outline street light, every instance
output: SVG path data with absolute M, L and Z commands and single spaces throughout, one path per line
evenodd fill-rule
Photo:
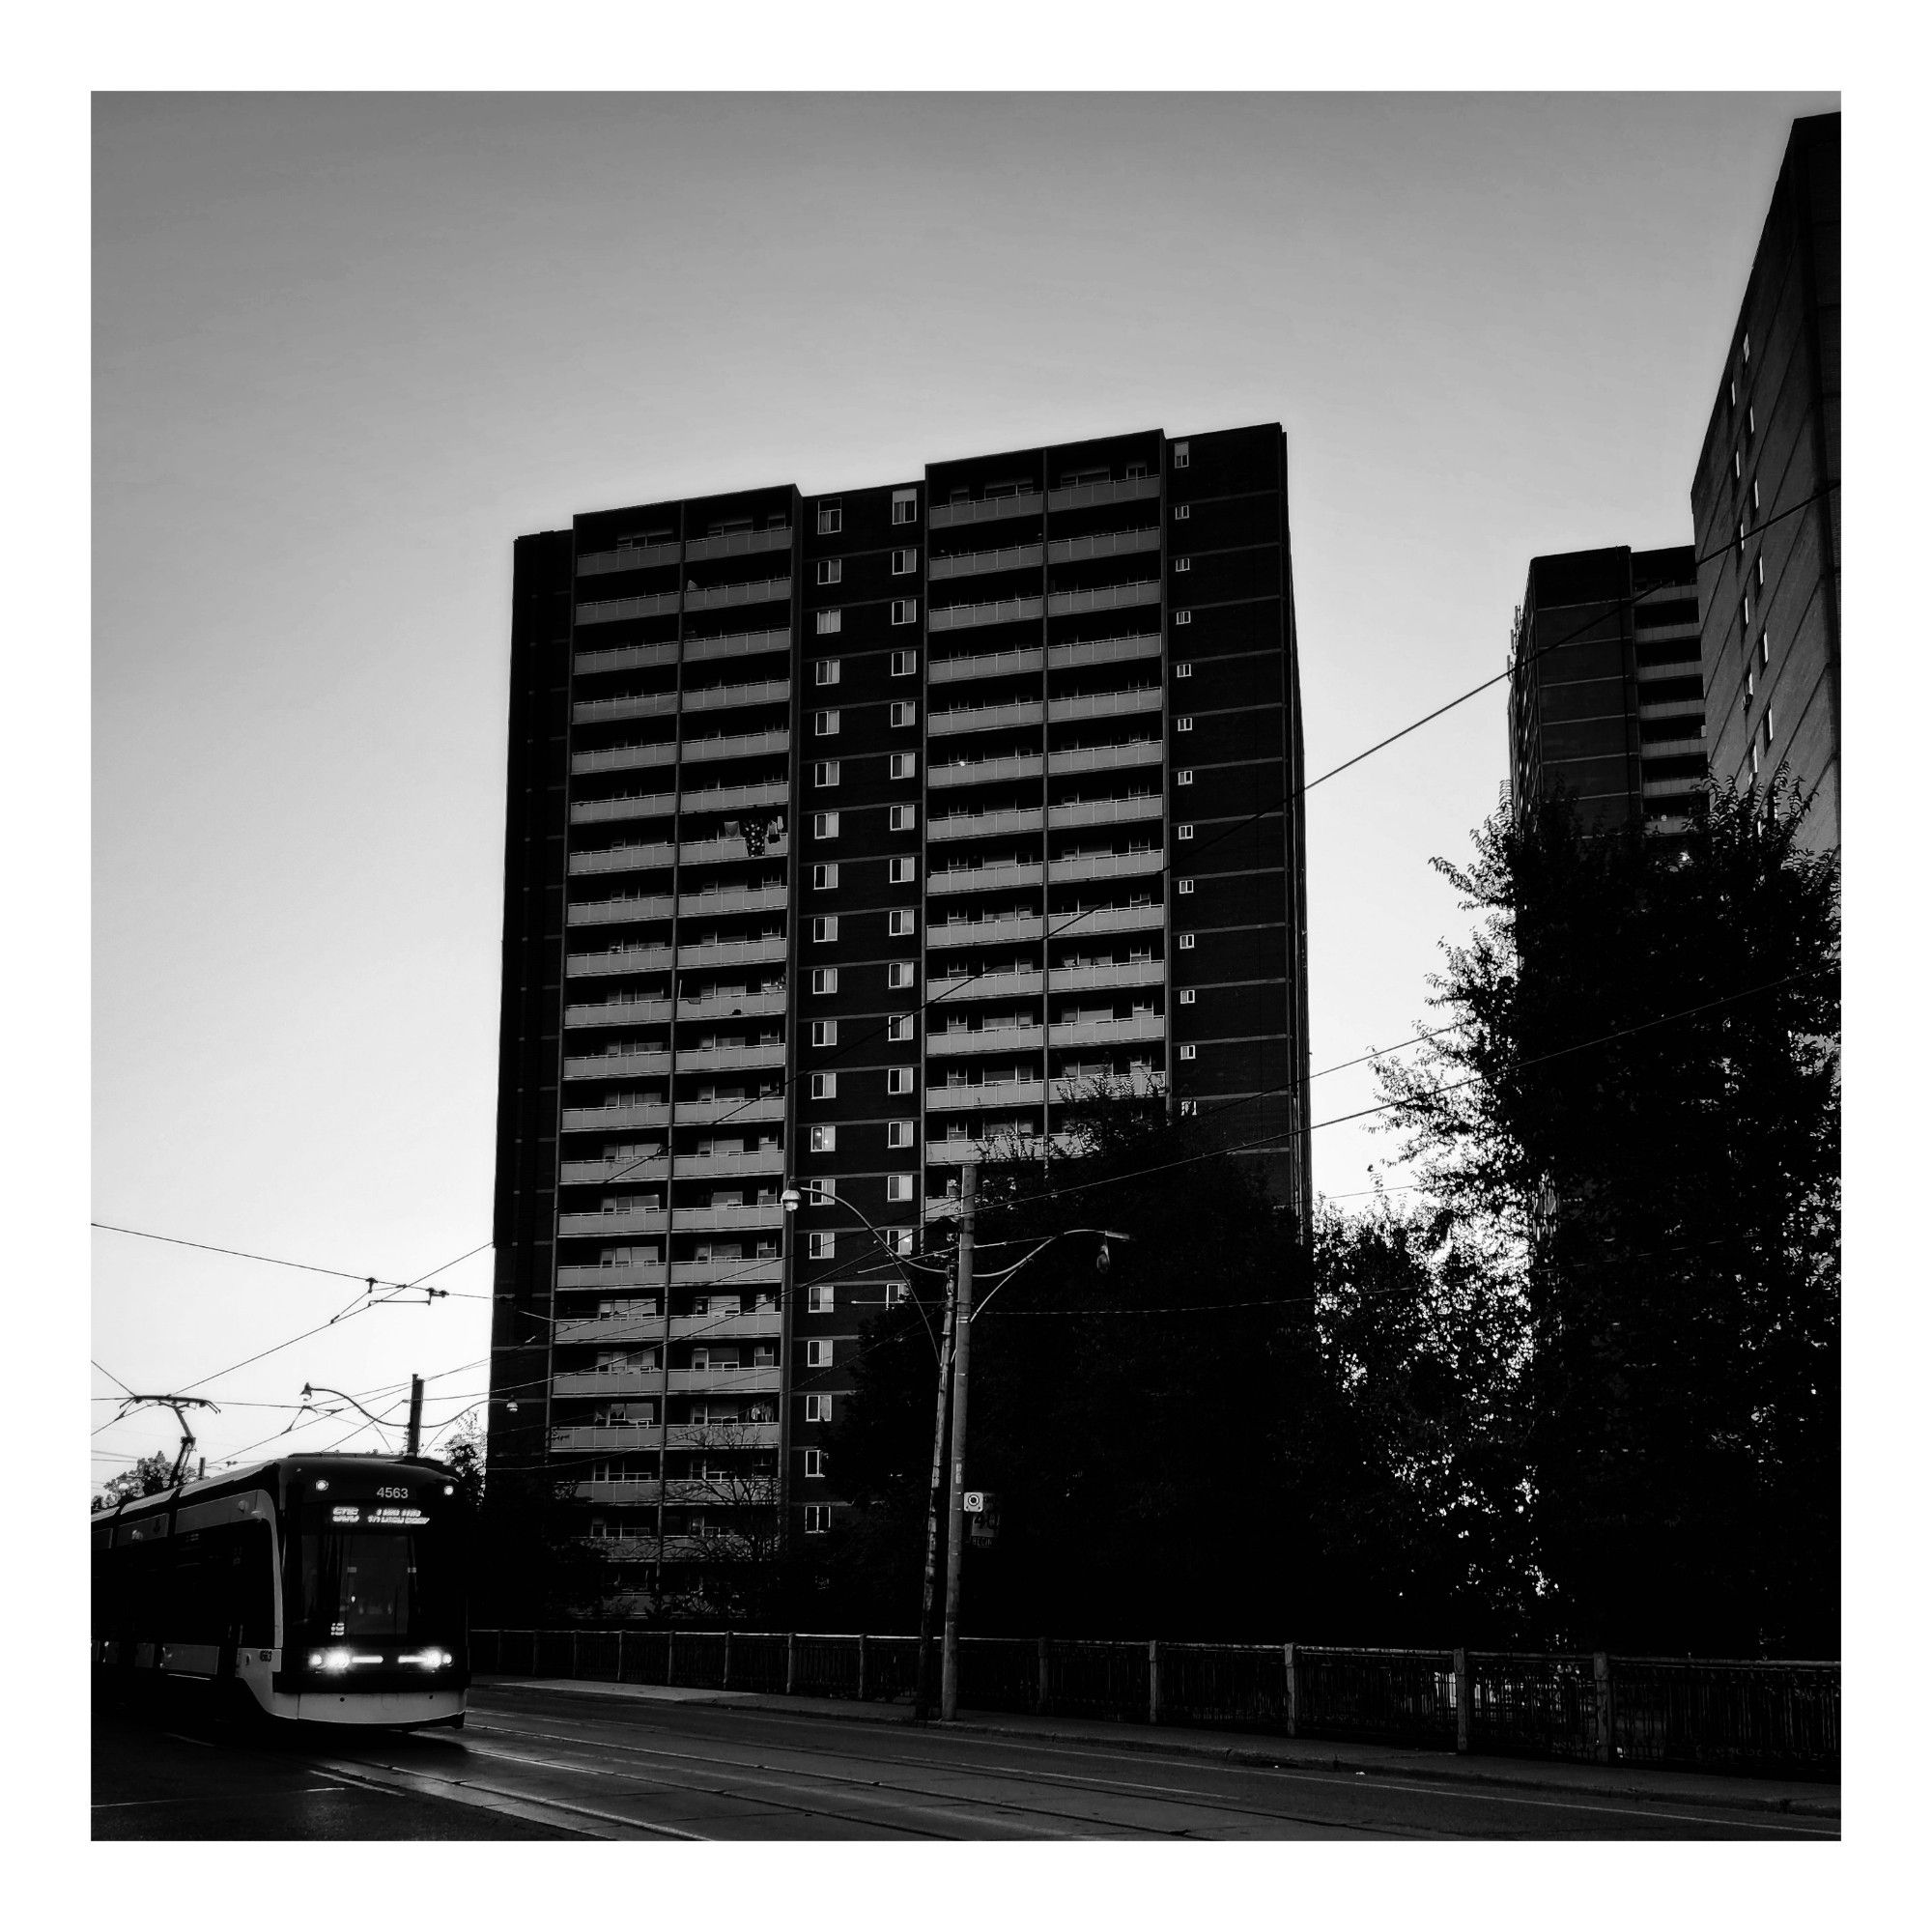
M 421 1377 L 412 1375 L 405 1454 L 414 1458 L 419 1452 L 423 1381 Z M 305 1405 L 317 1394 L 333 1396 L 347 1403 L 379 1428 L 394 1428 L 394 1424 L 373 1414 L 357 1401 L 344 1392 L 328 1387 L 317 1387 L 305 1382 L 300 1393 Z

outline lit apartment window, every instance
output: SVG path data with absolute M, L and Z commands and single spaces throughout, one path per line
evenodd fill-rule
M 809 1150 L 815 1152 L 837 1151 L 837 1127 L 833 1125 L 813 1125 L 809 1130 Z
M 918 566 L 918 551 L 912 548 L 901 548 L 893 550 L 891 559 L 891 574 L 895 576 L 914 574 Z
M 1182 1099 L 1179 1103 L 1179 1111 L 1182 1117 L 1195 1116 L 1198 1112 L 1198 1102 L 1192 1099 Z
M 909 1094 L 913 1092 L 913 1081 L 914 1069 L 908 1066 L 887 1068 L 887 1094 L 894 1096 Z
M 902 1256 L 910 1256 L 914 1250 L 914 1230 L 909 1227 L 890 1227 L 885 1230 L 888 1245 L 894 1253 Z M 903 1298 L 903 1288 L 895 1293 L 889 1288 L 887 1304 L 891 1305 Z
M 813 1231 L 808 1235 L 808 1258 L 811 1260 L 830 1260 L 836 1258 L 836 1231 Z
M 805 1396 L 806 1412 L 804 1418 L 809 1422 L 830 1422 L 832 1418 L 832 1399 L 830 1395 L 814 1394 Z
M 817 512 L 817 534 L 836 534 L 840 532 L 842 526 L 842 499 L 829 499 L 819 504 Z
M 838 1034 L 837 1020 L 820 1020 L 811 1022 L 811 1043 L 815 1048 L 837 1045 Z
M 841 681 L 841 661 L 836 659 L 818 660 L 814 666 L 814 682 L 819 686 L 836 686 Z
M 836 811 L 813 813 L 813 837 L 818 839 L 834 839 L 839 836 L 839 813 Z
M 1177 889 L 1179 894 L 1184 895 L 1193 894 L 1194 888 L 1194 881 L 1190 878 L 1184 878 L 1178 881 Z
M 811 923 L 811 935 L 814 943 L 835 943 L 838 937 L 838 919 L 837 915 L 813 917 Z
M 916 599 L 900 599 L 892 601 L 890 620 L 893 625 L 908 625 L 918 622 L 918 603 Z
M 814 735 L 821 736 L 838 735 L 840 729 L 840 712 L 837 710 L 820 710 L 814 713 Z
M 914 753 L 891 753 L 889 775 L 892 780 L 907 780 L 916 778 L 918 767 L 918 754 Z
M 1186 733 L 1191 732 L 1193 725 L 1192 716 L 1179 716 L 1176 721 L 1176 728 L 1178 732 Z
M 1191 988 L 1184 988 L 1179 993 L 1180 1005 L 1187 1006 L 1195 1003 L 1195 990 Z
M 822 585 L 835 584 L 842 582 L 842 559 L 835 558 L 818 559 L 816 566 L 816 582 Z
M 829 1533 L 831 1519 L 830 1505 L 814 1503 L 804 1505 L 804 1534 L 812 1535 Z M 808 1420 L 813 1419 L 810 1406 L 817 1398 L 808 1398 Z
M 894 492 L 892 507 L 892 522 L 895 526 L 911 524 L 917 521 L 917 493 L 913 489 Z
M 895 677 L 916 674 L 918 668 L 918 653 L 914 650 L 899 650 L 892 652 L 890 668 L 891 674 Z
M 1194 826 L 1190 823 L 1183 823 L 1177 826 L 1176 835 L 1178 840 L 1192 840 L 1194 834 Z
M 1178 661 L 1174 667 L 1174 673 L 1177 679 L 1182 679 L 1191 678 L 1192 670 L 1191 663 L 1187 661 Z
M 916 829 L 918 809 L 916 805 L 895 805 L 889 808 L 889 831 L 903 832 Z
M 1178 942 L 1179 950 L 1185 951 L 1194 949 L 1194 935 L 1190 932 L 1179 934 Z
M 813 1285 L 809 1292 L 809 1312 L 816 1314 L 828 1314 L 835 1312 L 835 1289 L 830 1285 Z
M 819 1072 L 810 1075 L 810 1095 L 812 1099 L 828 1099 L 837 1097 L 838 1086 L 838 1074 L 833 1072 Z
M 915 963 L 911 961 L 894 961 L 889 964 L 889 987 L 895 990 L 909 988 L 914 984 L 915 973 Z
M 909 1015 L 893 1015 L 889 1020 L 889 1040 L 895 1042 L 910 1041 L 914 1037 L 914 1017 Z
M 887 1177 L 887 1200 L 894 1203 L 909 1203 L 913 1198 L 914 1176 L 908 1173 L 891 1175 Z
M 839 782 L 839 765 L 838 760 L 816 761 L 813 767 L 813 782 L 816 787 L 824 788 L 837 787 Z
M 1174 443 L 1174 466 L 1177 469 L 1189 468 L 1189 443 L 1184 440 Z
M 1182 1061 L 1193 1061 L 1196 1057 L 1196 1048 L 1191 1042 L 1180 1045 L 1179 1056 Z
M 916 931 L 916 913 L 911 909 L 895 909 L 889 912 L 889 936 L 895 937 L 911 936 Z
M 837 993 L 838 984 L 838 969 L 835 968 L 812 969 L 811 978 L 811 991 L 816 995 Z
M 1174 562 L 1174 569 L 1177 574 L 1183 574 L 1191 572 L 1191 558 L 1183 556 L 1176 558 Z
M 815 614 L 815 631 L 817 635 L 835 635 L 842 632 L 842 611 L 821 611 Z
M 917 860 L 910 856 L 892 858 L 889 863 L 890 882 L 895 884 L 914 883 L 917 877 Z
M 909 1149 L 913 1145 L 914 1125 L 913 1121 L 895 1121 L 888 1123 L 887 1145 L 890 1150 Z
M 804 1474 L 807 1479 L 822 1479 L 825 1473 L 825 1452 L 818 1449 L 807 1449 L 804 1453 Z
M 806 1367 L 810 1368 L 830 1368 L 833 1358 L 833 1343 L 828 1339 L 808 1341 Z
M 894 701 L 891 706 L 890 721 L 891 728 L 903 728 L 917 725 L 917 705 L 915 701 Z

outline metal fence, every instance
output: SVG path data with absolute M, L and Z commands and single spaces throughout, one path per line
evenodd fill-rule
M 959 1703 L 966 1710 L 1079 1717 L 1548 1758 L 1835 1776 L 1839 1762 L 1839 1667 L 1835 1662 L 1663 1660 L 1600 1655 L 967 1637 L 959 1642 Z M 472 1668 L 481 1673 L 912 1704 L 915 1698 L 919 1641 L 903 1635 L 587 1629 L 540 1631 L 484 1630 L 471 1633 Z M 935 1637 L 928 1655 L 928 1697 L 937 1703 L 940 1645 Z

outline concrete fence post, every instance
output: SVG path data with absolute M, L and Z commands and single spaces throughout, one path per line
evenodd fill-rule
M 732 1651 L 732 1634 L 728 1630 L 724 1633 L 722 1688 L 727 1690 L 730 1687 Z
M 621 1627 L 616 1634 L 616 1646 L 615 1682 L 621 1685 L 624 1681 L 624 1632 Z
M 1594 1665 L 1597 1735 L 1595 1755 L 1599 1762 L 1611 1763 L 1614 1757 L 1612 1684 L 1608 1655 L 1600 1652 L 1593 1655 Z
M 1148 1720 L 1151 1726 L 1157 1726 L 1160 1720 L 1159 1666 L 1157 1651 L 1157 1640 L 1150 1640 L 1148 1646 L 1149 1690 L 1148 1694 Z
M 858 1635 L 857 1687 L 857 1700 L 864 1702 L 867 1696 L 867 1637 L 863 1633 Z
M 788 1633 L 785 1641 L 785 1676 L 784 1690 L 786 1695 L 794 1694 L 796 1678 L 796 1633 Z
M 1048 1705 L 1049 1663 L 1048 1659 L 1048 1639 L 1042 1634 L 1037 1641 L 1037 1679 L 1036 1708 L 1038 1715 L 1045 1715 Z
M 674 1682 L 674 1648 L 675 1634 L 674 1631 L 667 1631 L 667 1663 L 665 1684 L 669 1688 Z
M 1285 1688 L 1284 1703 L 1285 1734 L 1292 1738 L 1296 1737 L 1299 1716 L 1298 1700 L 1296 1645 L 1291 1642 L 1284 1645 Z
M 1459 1647 L 1452 1651 L 1452 1665 L 1456 1710 L 1456 1750 L 1465 1755 L 1470 1750 L 1471 1718 L 1470 1681 L 1465 1649 Z

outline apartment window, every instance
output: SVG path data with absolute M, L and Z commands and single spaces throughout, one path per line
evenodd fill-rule
M 1749 750 L 1749 766 L 1752 778 L 1758 777 L 1760 770 L 1760 754 L 1757 743 L 1753 738 Z
M 889 1020 L 889 1040 L 893 1042 L 910 1041 L 914 1037 L 914 1018 L 911 1014 L 891 1016 Z
M 825 1473 L 825 1453 L 818 1449 L 807 1449 L 804 1453 L 804 1476 L 809 1479 L 822 1479 Z
M 1754 407 L 1747 406 L 1747 440 L 1755 438 Z
M 838 884 L 838 867 L 837 864 L 819 864 L 812 867 L 812 885 L 814 890 L 836 889 Z
M 895 990 L 909 988 L 914 984 L 915 963 L 910 961 L 894 961 L 889 964 L 889 987 Z
M 1174 612 L 1174 622 L 1176 626 L 1191 625 L 1191 611 L 1181 610 Z
M 915 674 L 918 669 L 918 653 L 914 650 L 896 650 L 891 654 L 890 674 L 895 677 Z
M 808 1535 L 827 1534 L 830 1528 L 831 1511 L 829 1505 L 812 1503 L 804 1506 L 804 1533 Z M 810 1413 L 810 1404 L 817 1398 L 808 1398 L 808 1420 L 813 1419 Z
M 1195 1116 L 1198 1112 L 1198 1102 L 1192 1099 L 1182 1099 L 1179 1104 L 1179 1111 L 1182 1117 Z
M 1174 466 L 1177 469 L 1189 468 L 1189 443 L 1184 440 L 1174 443 Z
M 816 1314 L 829 1314 L 835 1312 L 835 1289 L 830 1285 L 813 1285 L 809 1291 L 809 1312 Z
M 811 1043 L 815 1048 L 836 1045 L 838 1040 L 838 1022 L 834 1020 L 820 1020 L 811 1022 Z
M 890 719 L 891 728 L 904 728 L 917 725 L 917 701 L 894 701 L 891 706 Z
M 1174 508 L 1174 521 L 1189 521 L 1191 514 L 1191 505 L 1179 505 Z
M 805 1418 L 808 1422 L 830 1422 L 832 1418 L 832 1399 L 830 1395 L 818 1394 L 810 1394 L 805 1397 L 806 1411 Z M 824 1514 L 829 1518 L 829 1511 L 820 1506 Z
M 837 659 L 817 660 L 814 666 L 814 683 L 819 686 L 836 686 L 841 682 L 841 661 Z
M 836 534 L 840 532 L 842 527 L 842 499 L 834 498 L 821 502 L 817 511 L 817 534 Z
M 1181 770 L 1177 773 L 1177 784 L 1180 786 L 1190 786 L 1193 782 L 1193 772 L 1190 768 Z
M 838 986 L 838 969 L 835 968 L 812 969 L 810 985 L 813 995 L 823 995 L 837 993 Z
M 834 839 L 839 836 L 839 813 L 836 811 L 813 813 L 813 838 L 822 839 Z
M 918 821 L 918 809 L 916 805 L 895 805 L 889 808 L 889 831 L 903 832 L 916 830 Z
M 917 492 L 912 490 L 895 491 L 892 503 L 892 522 L 895 526 L 911 524 L 917 521 Z
M 892 858 L 889 863 L 890 882 L 895 884 L 914 883 L 917 877 L 917 859 L 909 856 Z
M 806 1367 L 810 1368 L 827 1368 L 833 1365 L 833 1343 L 829 1340 L 808 1340 L 807 1345 L 807 1354 Z
M 1734 470 L 1734 481 L 1742 481 L 1742 460 L 1741 451 L 1734 451 L 1733 467 Z
M 1773 709 L 1768 703 L 1765 712 L 1763 729 L 1765 745 L 1768 751 L 1775 738 L 1775 725 Z
M 814 1152 L 831 1152 L 837 1150 L 837 1127 L 833 1125 L 811 1125 L 809 1130 L 809 1149 Z
M 1178 732 L 1190 733 L 1193 727 L 1193 721 L 1191 715 L 1186 715 L 1176 718 L 1176 728 Z
M 1191 571 L 1191 558 L 1183 556 L 1174 559 L 1174 569 L 1177 574 L 1184 574 Z
M 1733 379 L 1728 385 L 1728 404 L 1731 411 L 1735 411 L 1737 399 L 1737 384 Z
M 838 1075 L 835 1072 L 818 1072 L 810 1075 L 810 1095 L 813 1100 L 837 1098 Z
M 887 1092 L 889 1095 L 895 1096 L 909 1094 L 913 1092 L 913 1068 L 908 1066 L 887 1068 Z
M 815 761 L 813 768 L 813 782 L 816 787 L 829 788 L 838 786 L 839 782 L 839 765 L 838 760 Z
M 908 1173 L 891 1175 L 887 1176 L 887 1200 L 894 1203 L 909 1203 L 913 1198 L 914 1176 Z
M 818 611 L 815 615 L 815 631 L 817 635 L 835 635 L 842 633 L 842 611 L 838 610 Z
M 892 601 L 890 620 L 893 625 L 908 625 L 918 622 L 918 603 L 916 599 L 899 599 Z
M 1179 1056 L 1182 1061 L 1193 1061 L 1196 1057 L 1196 1048 L 1191 1042 L 1180 1045 Z
M 1750 339 L 1747 331 L 1742 340 L 1742 356 L 1745 366 L 1748 367 L 1750 359 Z
M 914 1230 L 909 1227 L 890 1227 L 885 1230 L 888 1245 L 894 1253 L 902 1256 L 910 1256 L 914 1250 Z M 895 1293 L 889 1289 L 888 1305 L 903 1297 L 903 1288 Z
M 1761 635 L 1759 642 L 1759 659 L 1760 667 L 1768 669 L 1769 658 L 1769 637 L 1767 632 Z
M 1751 623 L 1752 615 L 1752 605 L 1750 596 L 1747 592 L 1741 598 L 1742 623 L 1743 627 L 1747 630 Z
M 913 935 L 916 929 L 916 913 L 910 909 L 895 909 L 889 912 L 889 937 L 903 937 Z
M 814 735 L 821 736 L 838 735 L 840 729 L 840 712 L 837 710 L 820 710 L 814 713 Z
M 1187 661 L 1178 661 L 1174 667 L 1174 673 L 1177 679 L 1184 679 L 1191 678 L 1192 670 L 1191 663 Z
M 1751 490 L 1751 504 L 1753 515 L 1757 514 L 1761 509 L 1760 486 L 1758 479 L 1754 477 Z
M 891 557 L 891 574 L 895 576 L 914 574 L 918 566 L 918 551 L 912 548 L 901 548 L 893 550 Z
M 907 1120 L 889 1122 L 887 1141 L 888 1148 L 892 1150 L 909 1149 L 913 1146 L 914 1130 L 914 1122 Z
M 830 1260 L 836 1258 L 836 1231 L 812 1231 L 808 1236 L 808 1258 L 811 1260 Z
M 835 943 L 838 937 L 838 917 L 835 916 L 818 916 L 813 918 L 811 935 L 814 943 Z
M 1182 878 L 1178 883 L 1177 892 L 1183 895 L 1191 895 L 1194 890 L 1194 882 L 1192 878 Z
M 816 582 L 822 585 L 835 584 L 842 582 L 842 559 L 835 558 L 819 559 L 816 564 Z
M 1764 561 L 1761 551 L 1756 559 L 1755 567 L 1756 582 L 1761 589 L 1764 585 L 1766 581 L 1766 574 Z
M 1194 834 L 1194 826 L 1190 823 L 1184 823 L 1177 826 L 1176 835 L 1178 840 L 1192 840 Z
M 1189 932 L 1180 934 L 1178 941 L 1179 950 L 1182 951 L 1193 950 L 1194 946 L 1194 935 Z
M 1188 1006 L 1195 1003 L 1195 988 L 1186 988 L 1180 990 L 1179 999 L 1181 1005 Z
M 893 780 L 912 779 L 917 776 L 918 756 L 917 753 L 898 753 L 891 754 L 889 776 Z

